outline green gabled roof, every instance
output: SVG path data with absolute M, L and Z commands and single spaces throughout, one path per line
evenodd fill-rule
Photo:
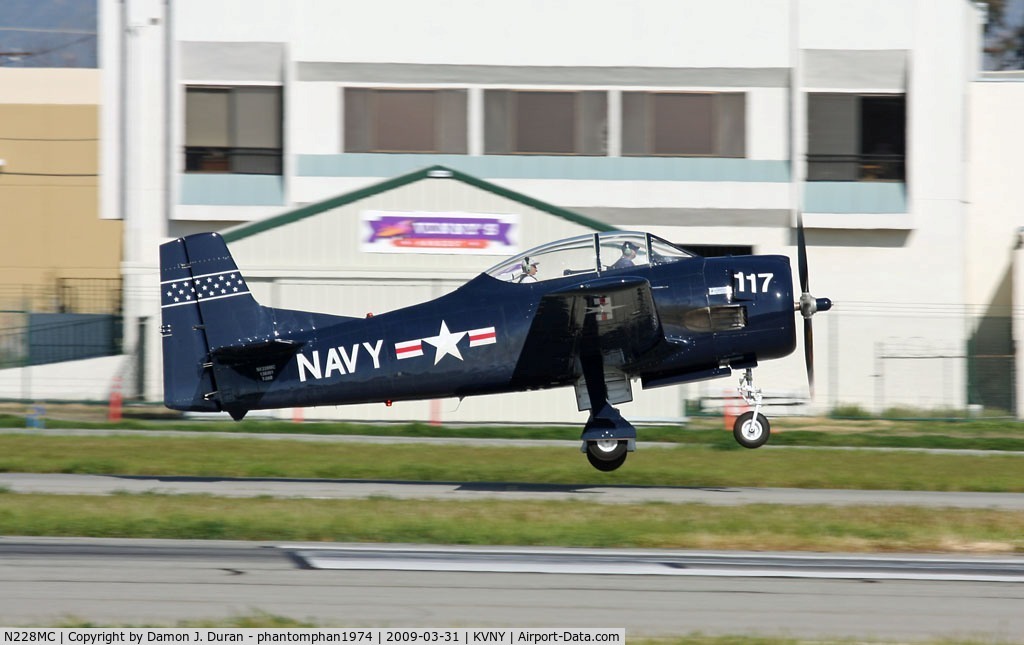
M 616 228 L 577 213 L 558 207 L 445 166 L 434 165 L 363 188 L 262 220 L 240 225 L 229 229 L 222 234 L 225 242 L 234 242 L 270 230 L 293 223 L 312 216 L 425 179 L 435 180 L 439 178 L 453 179 L 567 220 L 598 231 L 610 231 Z

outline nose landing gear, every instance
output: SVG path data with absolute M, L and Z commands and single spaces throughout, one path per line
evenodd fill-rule
M 747 368 L 740 380 L 738 391 L 743 400 L 754 409 L 739 416 L 734 423 L 733 434 L 736 441 L 743 447 L 753 449 L 764 445 L 770 437 L 770 425 L 766 417 L 760 413 L 762 402 L 762 390 L 753 386 L 752 369 Z

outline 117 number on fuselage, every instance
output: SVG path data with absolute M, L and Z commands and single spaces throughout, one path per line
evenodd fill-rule
M 738 272 L 732 276 L 735 281 L 737 292 L 746 292 L 748 283 L 749 283 L 749 291 L 755 293 L 767 293 L 769 289 L 769 284 L 774 277 L 774 273 L 753 273 L 745 274 Z

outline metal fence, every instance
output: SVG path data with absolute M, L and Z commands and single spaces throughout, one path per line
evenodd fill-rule
M 49 285 L 0 285 L 0 368 L 35 365 L 117 354 L 122 351 L 121 279 L 75 278 L 59 278 Z
M 0 368 L 39 365 L 119 354 L 122 350 L 122 317 L 118 315 L 96 314 L 25 314 L 25 325 L 0 328 Z
M 58 278 L 50 285 L 22 285 L 0 284 L 0 311 L 10 312 L 59 313 L 84 313 L 121 315 L 121 280 L 117 278 Z
M 942 307 L 841 304 L 852 311 L 832 311 L 815 319 L 814 340 L 816 395 L 810 400 L 800 346 L 791 357 L 765 363 L 755 371 L 755 385 L 762 387 L 771 413 L 778 415 L 831 413 L 840 416 L 873 416 L 885 418 L 957 418 L 976 416 L 1011 418 L 1018 416 L 1016 357 L 1012 320 L 1007 310 L 1004 315 L 977 314 L 959 306 Z M 687 386 L 688 412 L 718 414 L 735 399 L 737 373 L 733 379 L 710 381 Z

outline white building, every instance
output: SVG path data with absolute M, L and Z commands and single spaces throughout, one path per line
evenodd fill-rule
M 350 313 L 398 306 L 434 296 L 500 260 L 497 256 L 374 256 L 358 246 L 360 212 L 373 209 L 438 212 L 509 212 L 520 218 L 523 248 L 590 221 L 599 225 L 645 230 L 706 252 L 785 253 L 795 257 L 795 213 L 804 212 L 814 293 L 835 299 L 836 309 L 815 319 L 816 412 L 844 402 L 875 410 L 893 406 L 962 408 L 969 403 L 1012 408 L 1012 371 L 980 379 L 966 354 L 986 320 L 975 315 L 1008 274 L 988 265 L 986 234 L 1000 239 L 1008 262 L 1020 220 L 1008 212 L 995 231 L 975 225 L 970 188 L 984 182 L 968 155 L 991 153 L 971 139 L 971 119 L 991 128 L 1021 112 L 1024 99 L 975 87 L 984 10 L 968 0 L 722 0 L 711 3 L 692 0 L 586 0 L 502 2 L 386 0 L 356 5 L 329 0 L 101 1 L 104 94 L 103 217 L 125 219 L 126 313 L 158 320 L 156 246 L 169 237 L 251 223 L 372 187 L 373 203 L 348 198 L 334 213 L 305 220 L 301 247 L 287 222 L 269 237 L 247 236 L 234 246 L 240 267 L 264 284 L 263 303 Z M 507 407 L 485 402 L 443 414 L 453 420 L 513 419 L 550 420 L 577 418 L 571 392 L 511 396 Z M 680 416 L 681 400 L 720 395 L 735 385 L 729 379 L 653 392 L 623 410 L 627 418 Z M 800 351 L 791 358 L 759 367 L 755 378 L 768 394 L 808 397 Z M 422 182 L 390 192 L 380 183 L 437 164 L 513 192 L 514 200 L 450 180 Z M 159 399 L 160 381 L 157 327 L 150 324 L 146 396 Z M 384 412 L 344 408 L 331 415 L 384 419 Z M 987 101 L 1008 102 L 996 118 L 974 113 Z M 424 419 L 426 407 L 399 413 Z M 583 219 L 564 218 L 547 204 Z

